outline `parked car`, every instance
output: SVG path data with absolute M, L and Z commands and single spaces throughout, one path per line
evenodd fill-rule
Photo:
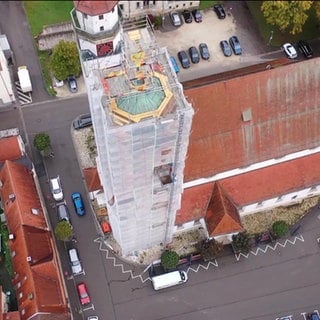
M 68 252 L 70 262 L 73 275 L 74 274 L 78 274 L 82 272 L 82 266 L 79 259 L 77 249 L 75 248 L 71 248 L 73 249 L 69 249 Z
M 63 87 L 64 83 L 64 81 L 62 80 L 56 79 L 58 78 L 53 77 L 53 86 L 58 88 Z
M 307 320 L 320 320 L 320 319 L 319 315 L 315 312 L 311 313 L 310 312 L 307 316 Z
M 82 216 L 85 214 L 85 210 L 84 205 L 81 194 L 78 192 L 74 192 L 76 193 L 72 193 L 71 197 L 76 211 L 77 215 Z
M 77 82 L 75 76 L 71 75 L 67 77 L 68 86 L 70 91 L 70 92 L 75 93 L 78 91 Z
M 73 126 L 76 130 L 90 126 L 92 126 L 92 119 L 90 114 L 86 114 L 84 115 L 78 116 L 73 122 Z
M 91 316 L 87 317 L 87 320 L 99 320 L 98 317 L 99 316 Z
M 170 15 L 172 22 L 173 26 L 177 26 L 175 27 L 181 26 L 182 23 L 181 20 L 180 16 L 178 12 L 171 12 Z
M 190 61 L 186 52 L 184 51 L 179 51 L 178 53 L 178 57 L 181 64 L 184 69 L 185 67 L 185 69 L 190 67 Z
M 297 52 L 293 45 L 290 43 L 285 43 L 282 47 L 282 48 L 284 51 L 286 55 L 289 59 L 293 59 L 297 58 Z
M 57 205 L 57 209 L 58 219 L 59 221 L 63 221 L 64 220 L 69 222 L 70 224 L 70 217 L 68 208 L 65 203 L 61 203 Z
M 298 44 L 299 51 L 307 58 L 312 58 L 313 54 L 313 51 L 310 44 L 307 42 L 303 40 L 299 40 L 297 46 Z
M 194 19 L 197 23 L 202 22 L 202 15 L 200 11 L 201 10 L 196 9 L 192 11 L 192 16 L 193 14 Z
M 202 59 L 207 60 L 210 58 L 210 55 L 208 47 L 206 43 L 200 43 L 199 46 L 200 56 L 201 54 Z
M 230 45 L 232 48 L 235 55 L 241 55 L 242 53 L 242 49 L 238 38 L 236 37 L 238 36 L 233 36 L 229 38 L 229 41 Z
M 183 15 L 185 23 L 191 23 L 192 21 L 192 15 L 190 11 L 188 10 L 184 10 L 183 13 Z
M 228 42 L 226 40 L 222 40 L 221 42 L 220 40 L 220 47 L 223 53 L 226 57 L 228 57 L 232 55 L 232 51 L 230 46 Z
M 81 305 L 89 304 L 91 301 L 90 297 L 88 293 L 87 288 L 85 284 L 86 283 L 81 283 L 77 284 L 77 289 L 80 300 Z
M 213 8 L 216 13 L 218 18 L 220 19 L 224 19 L 226 16 L 226 14 L 224 8 L 223 9 L 222 5 L 218 4 L 215 4 Z
M 64 198 L 63 193 L 60 181 L 60 177 L 58 176 L 54 178 L 51 178 L 49 183 L 50 185 L 51 192 L 55 201 L 60 201 Z
M 188 51 L 189 53 L 189 55 L 191 59 L 192 63 L 199 63 L 200 59 L 199 53 L 196 47 L 192 46 L 193 47 L 190 47 Z
M 174 73 L 178 73 L 180 70 L 177 63 L 175 58 L 172 56 L 170 56 L 170 61 L 174 71 L 176 72 Z

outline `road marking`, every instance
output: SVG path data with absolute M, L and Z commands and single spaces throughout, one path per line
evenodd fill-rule
M 94 308 L 94 306 L 92 303 L 91 306 L 86 308 L 82 308 L 82 311 L 92 310 L 96 310 Z
M 113 262 L 113 266 L 115 267 L 119 267 L 120 268 L 122 273 L 124 274 L 128 274 L 130 275 L 132 279 L 140 279 L 141 282 L 144 283 L 149 280 L 150 282 L 151 280 L 148 274 L 148 276 L 144 277 L 143 275 L 146 274 L 151 266 L 153 264 L 151 264 L 143 270 L 144 271 L 137 275 L 134 274 L 132 270 L 125 270 L 125 267 L 123 263 L 121 263 L 117 262 L 117 258 L 111 255 L 113 254 L 111 249 L 108 249 L 107 245 L 104 242 L 101 238 L 98 238 L 93 241 L 100 244 L 99 245 L 99 250 L 105 252 L 106 254 L 105 256 L 106 260 L 109 260 Z M 187 273 L 192 272 L 198 273 L 202 268 L 203 269 L 207 271 L 211 266 L 216 267 L 218 267 L 218 263 L 216 259 L 213 259 L 215 260 L 200 263 L 195 267 L 189 266 L 186 271 Z
M 18 80 L 17 82 L 15 82 L 16 87 L 18 95 L 18 97 L 20 104 L 28 104 L 32 103 L 32 97 L 30 92 L 28 93 L 24 93 L 21 88 L 20 83 Z
M 296 236 L 293 240 L 286 239 L 283 244 L 281 242 L 277 242 L 273 245 L 268 244 L 263 248 L 258 247 L 256 250 L 252 250 L 247 254 L 240 253 L 235 255 L 236 260 L 239 261 L 241 257 L 248 258 L 250 254 L 252 254 L 256 256 L 260 253 L 265 253 L 269 250 L 271 250 L 275 251 L 277 247 L 281 247 L 283 248 L 287 245 L 289 244 L 294 245 L 298 240 L 302 242 L 304 242 L 304 239 L 302 235 L 298 235 L 300 236 Z

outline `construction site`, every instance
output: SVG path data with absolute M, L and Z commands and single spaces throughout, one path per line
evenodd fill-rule
M 176 212 L 180 208 L 183 180 L 183 174 L 193 114 L 192 106 L 184 97 L 182 88 L 170 63 L 167 48 L 158 48 L 152 31 L 147 24 L 145 28 L 126 30 L 120 27 L 121 52 L 117 55 L 107 56 L 87 61 L 82 61 L 94 129 L 95 141 L 97 148 L 96 164 L 104 194 L 99 196 L 99 204 L 106 207 L 114 238 L 118 243 L 123 255 L 156 245 L 165 245 L 172 241 Z

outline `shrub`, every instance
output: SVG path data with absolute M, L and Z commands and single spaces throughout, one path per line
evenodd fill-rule
M 173 269 L 177 267 L 179 260 L 179 256 L 175 251 L 167 250 L 168 251 L 164 251 L 161 256 L 161 265 L 166 269 Z
M 216 258 L 223 250 L 223 245 L 222 243 L 217 241 L 214 239 L 206 239 L 204 240 L 203 240 L 197 244 L 197 249 L 198 249 L 201 256 L 202 256 L 203 260 L 207 261 Z
M 245 231 L 232 236 L 232 244 L 234 251 L 238 251 L 243 253 L 247 253 L 250 251 L 252 244 L 250 235 Z
M 63 241 L 69 241 L 71 238 L 73 234 L 73 230 L 71 225 L 70 222 L 66 221 L 67 220 L 63 220 L 59 222 L 58 223 L 54 231 L 55 234 L 57 239 Z
M 274 235 L 278 237 L 285 236 L 289 231 L 289 227 L 287 223 L 284 221 L 280 220 L 275 222 L 274 222 L 272 226 L 272 231 Z

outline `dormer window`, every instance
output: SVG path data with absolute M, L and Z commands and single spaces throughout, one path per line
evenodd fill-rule
M 103 20 L 104 16 L 103 15 L 99 15 L 99 20 Z

